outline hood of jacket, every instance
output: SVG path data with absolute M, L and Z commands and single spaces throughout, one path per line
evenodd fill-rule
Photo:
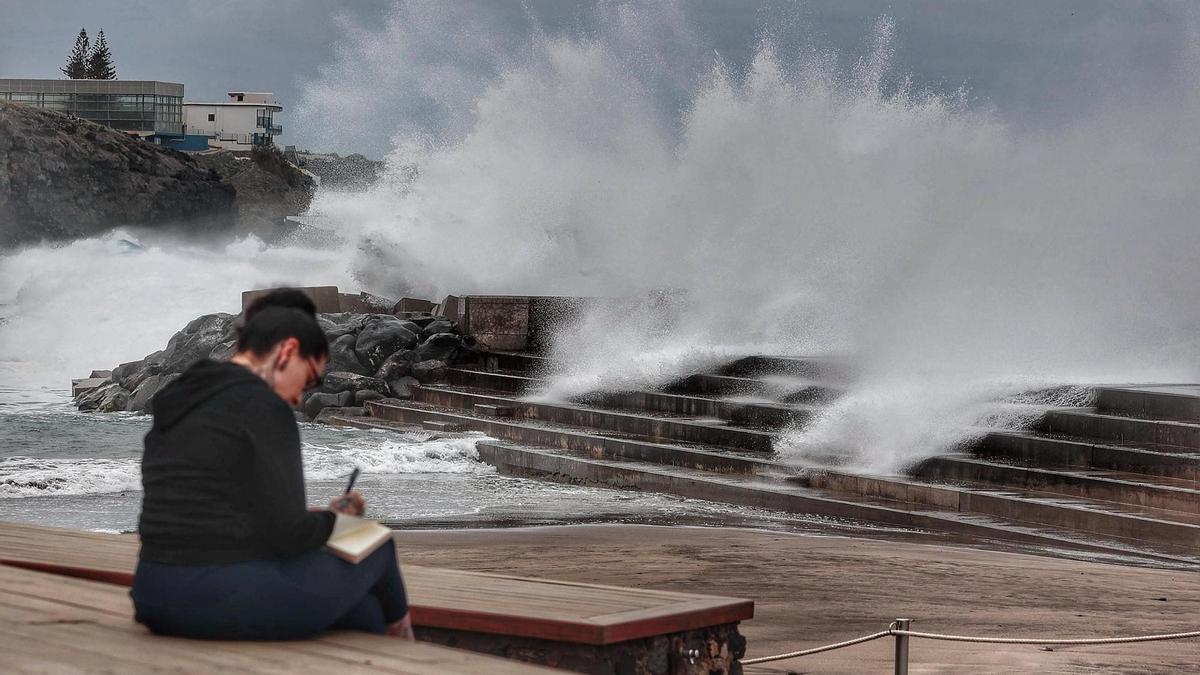
M 186 417 L 193 409 L 228 389 L 239 386 L 266 386 L 262 380 L 243 366 L 209 359 L 202 359 L 191 366 L 154 396 L 153 401 L 154 429 L 167 430 Z

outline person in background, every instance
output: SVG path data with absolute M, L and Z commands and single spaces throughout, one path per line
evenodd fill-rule
M 318 384 L 328 359 L 329 345 L 315 318 L 315 304 L 298 289 L 278 289 L 258 299 L 244 311 L 237 334 L 237 352 L 228 363 L 201 359 L 154 397 L 152 427 L 145 437 L 142 473 L 144 496 L 139 525 L 141 548 L 131 594 L 137 619 L 155 633 L 210 639 L 302 639 L 329 629 L 348 629 L 413 638 L 406 594 L 393 546 L 383 546 L 358 564 L 349 563 L 324 550 L 338 512 L 361 516 L 366 506 L 358 491 L 335 499 L 328 510 L 310 511 L 306 505 L 299 434 L 293 411 L 305 390 Z

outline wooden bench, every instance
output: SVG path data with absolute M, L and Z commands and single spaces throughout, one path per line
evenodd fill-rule
M 753 616 L 753 604 L 750 600 L 671 592 L 613 587 L 403 565 L 418 639 L 589 673 L 633 672 L 738 673 L 738 661 L 746 647 L 736 624 Z M 93 533 L 0 522 L 0 563 L 118 585 L 131 585 L 139 544 L 135 536 Z
M 134 622 L 127 590 L 121 586 L 0 565 L 0 668 L 5 672 L 107 672 L 135 673 L 152 672 L 211 672 L 220 670 L 244 673 L 398 673 L 418 675 L 562 672 L 539 666 L 422 642 L 411 642 L 363 633 L 333 632 L 310 640 L 291 642 L 267 642 L 207 641 L 155 636 Z

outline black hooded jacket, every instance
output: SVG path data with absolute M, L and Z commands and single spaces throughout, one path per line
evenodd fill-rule
M 183 564 L 217 564 L 296 555 L 318 548 L 328 539 L 335 518 L 332 512 L 307 511 L 298 431 L 291 408 L 258 377 L 242 366 L 205 359 L 197 363 L 153 397 L 154 424 L 146 436 L 142 467 L 144 498 L 139 525 L 142 559 L 157 562 Z

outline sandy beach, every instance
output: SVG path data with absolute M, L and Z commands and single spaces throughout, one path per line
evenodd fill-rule
M 1030 637 L 1102 637 L 1200 630 L 1200 574 L 971 549 L 946 545 L 793 534 L 731 528 L 585 525 L 522 529 L 402 531 L 397 534 L 402 562 L 573 581 L 748 597 L 756 602 L 756 619 L 741 624 L 751 658 L 835 642 L 882 630 L 894 617 L 913 617 L 915 630 L 987 636 Z M 918 640 L 911 645 L 911 673 L 1006 672 L 1072 673 L 1093 672 L 1158 673 L 1190 671 L 1200 665 L 1200 639 L 1095 647 L 1055 647 L 971 644 Z M 747 667 L 747 673 L 838 673 L 891 672 L 893 640 L 886 639 L 815 656 Z

